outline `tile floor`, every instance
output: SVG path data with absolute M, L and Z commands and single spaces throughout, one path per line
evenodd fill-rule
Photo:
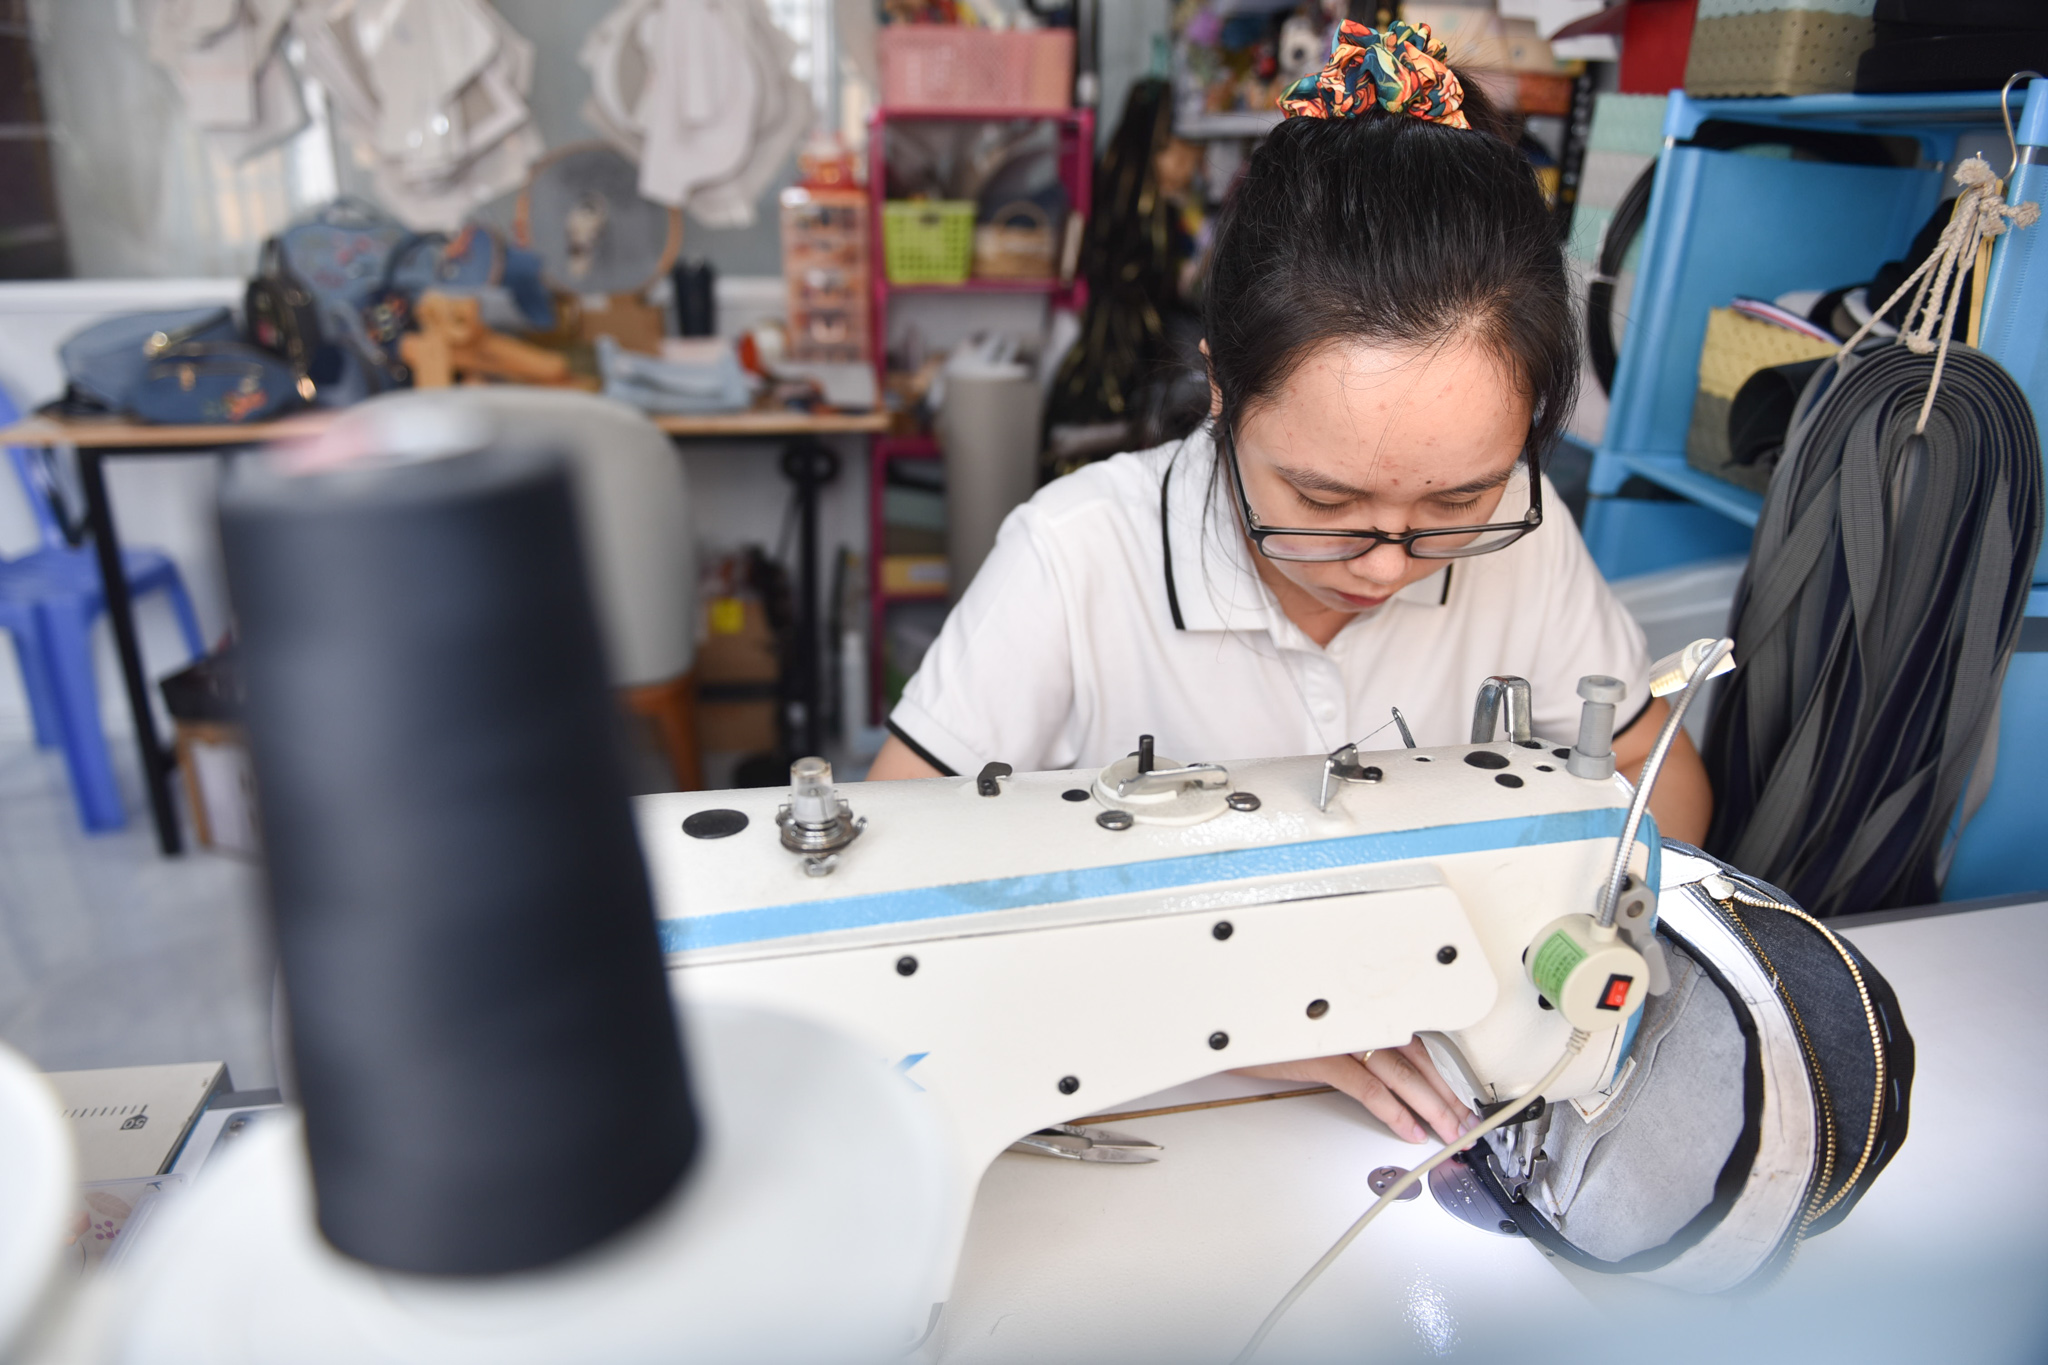
M 60 754 L 34 749 L 24 719 L 18 730 L 0 715 L 0 1038 L 47 1071 L 187 1061 L 226 1061 L 237 1089 L 262 1088 L 277 1084 L 270 1027 L 273 962 L 265 931 L 259 868 L 252 862 L 202 849 L 168 860 L 157 852 L 130 737 L 109 735 L 131 817 L 127 829 L 88 836 L 78 824 Z M 647 749 L 630 775 L 640 791 L 666 790 L 666 765 Z M 705 767 L 712 780 L 728 779 L 740 755 L 710 754 Z M 852 781 L 866 764 L 835 753 L 836 767 Z
M 261 923 L 259 869 L 251 863 L 200 849 L 176 860 L 160 857 L 147 820 L 133 748 L 117 742 L 114 750 L 132 817 L 126 830 L 87 836 L 78 825 L 60 755 L 35 749 L 25 730 L 0 734 L 0 1039 L 48 1070 L 205 1060 L 225 1061 L 238 1088 L 266 1087 L 277 1083 L 270 1036 L 271 958 Z

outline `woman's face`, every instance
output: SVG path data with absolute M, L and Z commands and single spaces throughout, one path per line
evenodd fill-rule
M 1297 529 L 1372 529 L 1391 532 L 1516 520 L 1528 507 L 1525 481 L 1514 480 L 1514 506 L 1502 503 L 1530 429 L 1531 407 L 1509 370 L 1478 340 L 1461 337 L 1426 351 L 1342 341 L 1325 344 L 1296 368 L 1277 395 L 1246 413 L 1234 439 L 1246 496 L 1261 526 Z M 1379 545 L 1358 558 L 1334 563 L 1286 562 L 1253 554 L 1263 576 L 1276 573 L 1330 610 L 1352 614 L 1376 608 L 1399 590 L 1442 569 L 1444 561 L 1415 559 L 1399 545 Z

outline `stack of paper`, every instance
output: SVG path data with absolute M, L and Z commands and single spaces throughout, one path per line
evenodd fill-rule
M 184 1137 L 211 1096 L 226 1084 L 227 1070 L 222 1062 L 52 1072 L 46 1077 L 59 1096 L 72 1129 L 79 1160 L 79 1178 L 84 1183 L 158 1176 L 168 1170 Z

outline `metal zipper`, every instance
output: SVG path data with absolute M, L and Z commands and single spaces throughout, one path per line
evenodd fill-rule
M 1774 988 L 1786 1006 L 1809 1062 L 1822 1116 L 1823 1158 L 1821 1172 L 1779 1274 L 1787 1270 L 1813 1224 L 1836 1206 L 1860 1178 L 1876 1149 L 1888 1068 L 1883 1033 L 1859 967 L 1838 938 L 1804 910 L 1743 891 L 1730 881 L 1730 895 L 1713 898 L 1729 922 L 1739 931 L 1770 974 Z M 1770 909 L 1793 915 L 1821 934 L 1842 960 L 1856 986 L 1872 1041 L 1875 1074 L 1871 1116 L 1864 1146 L 1854 1167 L 1830 1195 L 1829 1190 L 1838 1156 L 1839 1138 L 1825 1076 L 1802 1018 L 1775 967 L 1735 907 L 1738 902 L 1756 908 Z
M 143 348 L 145 356 L 153 359 L 172 347 L 181 344 L 218 323 L 221 319 L 213 317 L 196 322 L 174 332 L 158 331 L 145 340 Z
M 1867 985 L 1853 956 L 1837 936 L 1811 915 L 1801 909 L 1764 898 L 1745 894 L 1738 890 L 1734 898 L 1754 907 L 1774 909 L 1798 918 L 1820 934 L 1837 953 L 1855 984 L 1873 1047 L 1874 1067 L 1874 1088 L 1866 1140 L 1857 1162 L 1840 1187 L 1813 1216 L 1820 1217 L 1832 1210 L 1861 1176 L 1875 1153 L 1882 1116 L 1885 1087 L 1888 1079 L 1887 1052 L 1881 1023 L 1872 1004 Z

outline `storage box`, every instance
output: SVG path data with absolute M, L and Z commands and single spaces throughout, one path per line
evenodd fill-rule
M 890 201 L 883 206 L 884 254 L 888 280 L 894 284 L 957 284 L 966 282 L 973 254 L 975 206 L 972 200 Z
M 174 747 L 199 845 L 246 857 L 259 857 L 262 851 L 253 768 L 244 734 L 238 726 L 224 722 L 180 719 L 175 722 Z
M 1784 96 L 1853 91 L 1859 56 L 1874 43 L 1874 0 L 1700 0 L 1685 72 L 1685 90 L 1689 96 Z
M 562 307 L 562 295 L 557 298 L 557 315 L 573 318 L 577 339 L 592 344 L 601 336 L 610 336 L 624 349 L 647 355 L 658 355 L 665 328 L 664 311 L 636 294 L 573 296 L 573 307 Z
M 707 605 L 707 632 L 698 649 L 694 666 L 698 691 L 697 718 L 700 748 L 714 752 L 758 752 L 778 747 L 776 700 L 779 694 L 780 658 L 777 637 L 758 597 L 750 596 L 714 596 Z
M 913 596 L 943 598 L 947 594 L 949 586 L 948 559 L 943 555 L 888 554 L 883 557 L 881 569 L 883 592 L 891 596 L 908 597 Z
M 1074 31 L 1068 28 L 1002 31 L 934 24 L 893 24 L 877 34 L 881 107 L 895 111 L 980 109 L 1054 112 L 1071 108 L 1074 62 Z
M 869 359 L 868 300 L 869 296 L 868 199 L 864 191 L 797 186 L 783 191 L 781 198 L 783 272 L 787 290 L 790 360 L 823 363 L 861 363 Z
M 1683 85 L 1694 31 L 1698 23 L 1697 0 L 1633 0 L 1626 7 L 1617 83 L 1621 93 L 1662 96 Z

